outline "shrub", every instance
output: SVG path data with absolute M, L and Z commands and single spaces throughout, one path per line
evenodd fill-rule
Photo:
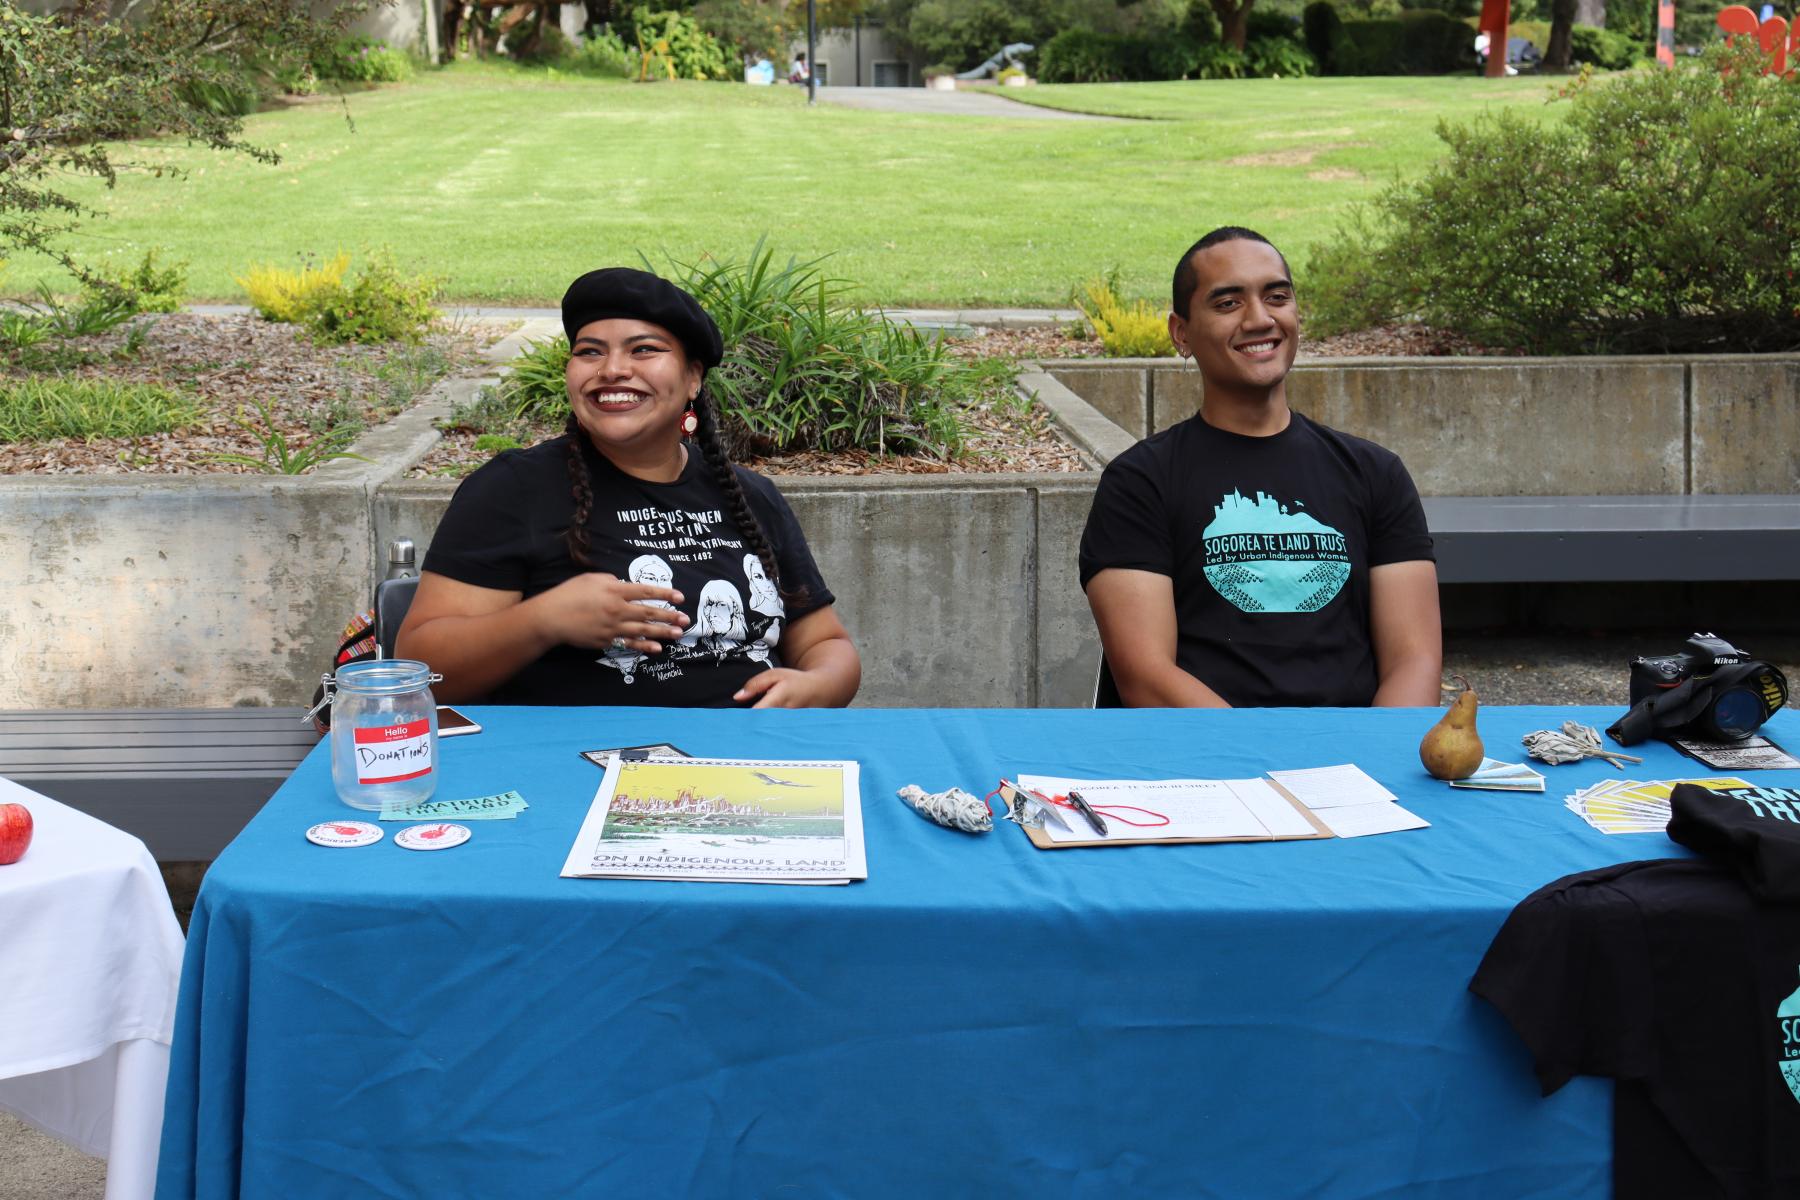
M 1342 35 L 1342 22 L 1331 0 L 1315 0 L 1303 9 L 1302 24 L 1304 41 L 1324 73 L 1335 73 L 1337 69 L 1334 60 L 1335 48 Z
M 1251 10 L 1246 22 L 1246 41 L 1262 38 L 1283 38 L 1301 40 L 1301 23 L 1300 18 L 1288 12 L 1259 9 Z
M 651 55 L 651 79 L 661 68 L 658 58 L 665 58 L 678 78 L 697 80 L 726 80 L 732 77 L 724 48 L 691 17 L 683 12 L 638 10 L 633 16 L 636 39 L 645 52 Z
M 1119 274 L 1116 269 L 1107 276 L 1088 280 L 1076 293 L 1075 302 L 1101 341 L 1107 355 L 1114 357 L 1164 357 L 1174 355 L 1174 347 L 1169 336 L 1166 313 L 1149 302 L 1140 300 L 1127 304 L 1118 296 Z
M 328 344 L 416 341 L 440 313 L 432 306 L 442 282 L 430 276 L 407 276 L 401 272 L 390 251 L 383 249 L 370 253 L 352 285 L 339 284 L 315 290 L 300 307 L 301 320 L 317 343 Z
M 1343 75 L 1441 74 L 1465 70 L 1473 65 L 1473 35 L 1466 24 L 1434 10 L 1414 10 L 1390 19 L 1344 21 L 1330 54 L 1336 74 Z
M 623 40 L 608 28 L 590 35 L 564 59 L 561 65 L 564 69 L 588 75 L 626 78 L 634 73 L 636 58 L 635 52 L 627 47 Z
M 518 22 L 506 36 L 506 53 L 516 61 L 529 64 L 562 64 L 572 53 L 572 45 L 559 27 L 547 21 L 536 29 L 536 36 L 532 36 L 531 21 Z
M 1540 351 L 1683 352 L 1783 351 L 1800 347 L 1800 279 L 1793 268 L 1800 239 L 1800 98 L 1800 86 L 1759 77 L 1760 50 L 1710 47 L 1698 68 L 1627 74 L 1594 88 L 1585 75 L 1565 91 L 1570 107 L 1566 121 L 1544 127 L 1510 110 L 1484 115 L 1470 125 L 1439 128 L 1449 152 L 1420 181 L 1391 188 L 1311 261 L 1311 322 L 1326 333 L 1357 323 L 1412 318 L 1492 344 Z
M 1079 83 L 1133 81 L 1151 78 L 1150 60 L 1153 43 L 1148 39 L 1096 32 L 1090 29 L 1077 27 L 1063 30 L 1052 38 L 1041 50 L 1038 73 L 1041 81 L 1055 83 Z
M 61 376 L 0 382 L 0 444 L 70 438 L 134 437 L 170 432 L 198 422 L 202 413 L 194 399 L 163 386 Z
M 1570 58 L 1573 63 L 1587 63 L 1606 70 L 1621 70 L 1631 67 L 1638 57 L 1638 45 L 1630 37 L 1607 30 L 1578 25 L 1572 27 L 1570 33 Z
M 1637 46 L 1648 46 L 1653 43 L 1657 26 L 1657 0 L 1613 0 L 1605 9 L 1606 29 L 1617 36 L 1622 36 Z M 1759 10 L 1761 5 L 1753 5 Z
M 360 35 L 352 35 L 340 39 L 314 57 L 311 66 L 320 79 L 369 83 L 404 81 L 412 76 L 412 63 L 404 52 L 375 39 Z
M 305 262 L 298 271 L 265 264 L 252 265 L 244 275 L 233 278 L 247 293 L 252 308 L 266 320 L 287 323 L 299 323 L 317 293 L 340 286 L 349 265 L 350 255 L 341 252 L 317 267 Z
M 1247 54 L 1223 43 L 1211 43 L 1199 47 L 1189 74 L 1192 79 L 1232 79 L 1245 78 L 1251 74 L 1250 65 Z
M 185 296 L 189 263 L 179 260 L 162 264 L 159 249 L 150 248 L 136 266 L 122 273 L 114 274 L 102 267 L 95 272 L 102 282 L 101 290 L 113 290 L 126 298 L 134 312 L 170 313 L 179 309 Z
M 1290 36 L 1251 38 L 1247 45 L 1245 55 L 1250 73 L 1259 77 L 1296 78 L 1317 75 L 1319 71 L 1317 61 L 1308 49 Z
M 261 82 L 247 74 L 233 72 L 221 64 L 214 63 L 214 73 L 209 77 L 190 81 L 183 89 L 187 102 L 214 115 L 229 118 L 240 118 L 257 112 L 264 98 Z

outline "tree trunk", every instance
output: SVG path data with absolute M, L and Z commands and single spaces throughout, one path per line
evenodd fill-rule
M 1570 67 L 1571 45 L 1571 30 L 1575 20 L 1578 0 L 1553 0 L 1551 13 L 1552 19 L 1548 45 L 1545 51 L 1543 65 L 1546 69 L 1564 71 Z
M 1212 0 L 1212 7 L 1219 18 L 1221 29 L 1221 43 L 1240 51 L 1245 50 L 1248 18 L 1255 0 Z
M 613 0 L 583 0 L 586 17 L 583 36 L 593 36 L 613 20 L 616 6 Z

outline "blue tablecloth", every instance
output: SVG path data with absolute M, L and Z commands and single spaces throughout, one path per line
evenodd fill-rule
M 1561 807 L 1566 793 L 1619 773 L 1600 762 L 1553 768 L 1542 796 L 1453 790 L 1422 775 L 1415 747 L 1435 714 L 1418 711 L 724 711 L 471 709 L 488 732 L 443 742 L 440 799 L 519 789 L 532 807 L 514 822 L 475 822 L 472 842 L 447 852 L 319 848 L 302 840 L 309 824 L 340 815 L 323 743 L 209 871 L 191 922 L 168 1095 L 159 1196 L 766 1196 L 1603 1197 L 1609 1190 L 1609 1084 L 1587 1079 L 1540 1099 L 1522 1046 L 1466 983 L 1514 903 L 1552 878 L 1618 861 L 1685 854 L 1660 834 L 1606 838 Z M 557 875 L 601 776 L 578 750 L 668 740 L 698 755 L 860 759 L 870 879 L 844 888 L 563 879 Z M 933 827 L 893 797 L 903 783 L 986 792 L 1002 773 L 1229 778 L 1348 761 L 1362 765 L 1433 827 L 1361 840 L 1038 851 L 1009 823 L 980 838 Z M 1519 735 L 1575 717 L 1603 727 L 1616 711 L 1515 708 L 1480 713 L 1489 753 L 1520 761 Z M 1650 780 L 1708 772 L 1655 744 L 1631 776 Z M 1785 712 L 1771 732 L 1800 748 L 1800 718 Z M 1761 772 L 1792 787 L 1800 773 Z

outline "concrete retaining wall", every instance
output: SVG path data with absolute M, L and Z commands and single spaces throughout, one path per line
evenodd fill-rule
M 436 437 L 430 423 L 481 380 L 459 381 L 355 445 L 372 463 L 337 462 L 301 478 L 0 477 L 0 709 L 294 704 L 309 698 L 350 613 L 367 604 L 381 549 L 395 535 L 426 545 L 455 485 L 400 477 Z M 1481 362 L 1388 360 L 1309 364 L 1295 373 L 1294 399 L 1324 420 L 1399 449 L 1427 494 L 1800 493 L 1800 362 L 1752 356 L 1671 364 L 1654 360 Z M 1097 659 L 1096 637 L 1075 577 L 1077 544 L 1096 474 L 780 478 L 865 659 L 861 705 L 1066 706 L 1088 703 Z M 1144 431 L 1179 418 L 1194 401 L 1170 363 L 1053 364 L 1024 378 L 1095 461 L 1106 461 Z
M 1096 475 L 1017 475 L 969 476 L 774 477 L 798 519 L 864 661 L 859 705 L 956 707 L 1075 706 L 1090 702 L 1099 646 L 1076 576 L 1075 555 Z M 408 480 L 383 489 L 374 497 L 375 544 L 403 535 L 426 546 L 455 488 L 448 482 Z
M 332 644 L 347 615 L 365 604 L 373 565 L 368 491 L 361 484 L 312 480 L 80 478 L 0 478 L 0 571 L 7 583 L 0 597 L 0 708 L 204 707 L 300 703 L 309 696 L 336 645 Z
M 1424 495 L 1533 495 L 1786 494 L 1800 492 L 1800 363 L 1791 356 L 1751 355 L 1702 358 L 1438 359 L 1379 358 L 1315 359 L 1296 366 L 1289 383 L 1290 404 L 1325 424 L 1377 441 L 1401 454 Z M 1201 395 L 1195 368 L 1166 358 L 1100 362 L 1050 362 L 1043 368 L 1137 438 L 1194 414 Z

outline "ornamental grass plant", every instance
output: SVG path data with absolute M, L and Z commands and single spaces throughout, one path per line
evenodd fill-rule
M 772 250 L 760 239 L 745 261 L 706 259 L 692 263 L 671 262 L 671 280 L 692 293 L 718 322 L 727 350 L 724 362 L 709 378 L 729 452 L 735 457 L 803 450 L 925 453 L 941 457 L 957 453 L 964 433 L 956 412 L 958 402 L 972 401 L 980 389 L 977 376 L 951 355 L 941 339 L 846 301 L 852 284 L 825 275 L 819 259 L 804 262 L 793 258 L 778 267 Z
M 1450 152 L 1416 182 L 1396 184 L 1341 224 L 1336 238 L 1314 253 L 1300 285 L 1310 330 L 1327 334 L 1411 319 L 1494 346 L 1515 346 L 1535 353 L 1770 352 L 1800 348 L 1800 83 L 1764 76 L 1761 52 L 1747 42 L 1737 47 L 1716 46 L 1694 63 L 1599 81 L 1586 72 L 1563 91 L 1567 121 L 1539 124 L 1504 110 L 1438 129 Z
M 175 431 L 199 421 L 203 413 L 193 397 L 156 385 L 58 376 L 0 381 L 0 443 L 144 436 Z
M 728 451 L 737 458 L 806 450 L 925 454 L 941 458 L 956 455 L 964 440 L 961 406 L 1001 398 L 1010 390 L 1012 374 L 954 358 L 940 339 L 884 315 L 843 302 L 849 284 L 825 276 L 818 261 L 779 263 L 760 240 L 745 261 L 706 259 L 696 263 L 672 263 L 667 277 L 696 296 L 719 325 L 726 349 L 723 363 L 708 376 Z M 517 437 L 523 425 L 558 426 L 567 414 L 563 372 L 570 352 L 565 337 L 530 344 L 514 362 L 494 395 L 453 417 L 457 426 Z

